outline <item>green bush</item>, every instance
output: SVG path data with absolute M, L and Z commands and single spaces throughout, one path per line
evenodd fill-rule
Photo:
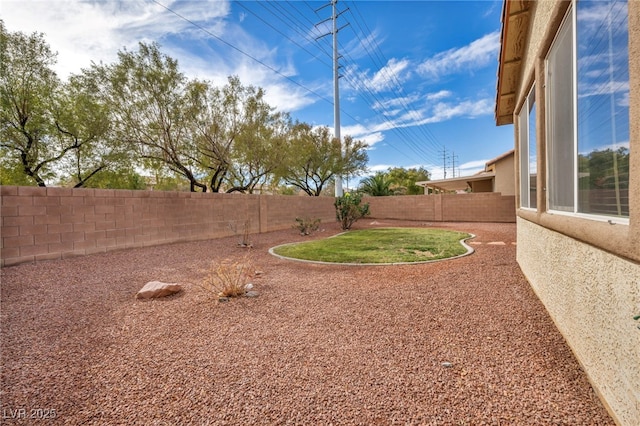
M 344 230 L 348 230 L 357 220 L 370 214 L 368 202 L 361 206 L 362 195 L 356 193 L 356 194 L 345 193 L 342 197 L 337 197 L 334 203 L 336 210 L 336 215 L 337 221 L 341 223 L 341 228 Z

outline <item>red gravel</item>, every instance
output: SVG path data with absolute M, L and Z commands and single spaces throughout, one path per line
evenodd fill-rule
M 433 224 L 476 234 L 475 254 L 460 259 L 423 265 L 362 267 L 307 264 L 277 259 L 266 252 L 274 245 L 304 239 L 291 230 L 253 236 L 252 262 L 264 273 L 253 281 L 261 296 L 220 303 L 193 284 L 201 279 L 210 261 L 246 255 L 233 238 L 138 249 L 4 268 L 1 272 L 1 395 L 3 424 L 35 424 L 31 416 L 43 417 L 55 409 L 55 424 L 147 424 L 151 425 L 214 424 L 423 424 L 596 425 L 613 424 L 566 344 L 525 280 L 515 261 L 515 224 Z M 151 301 L 135 300 L 134 295 L 147 281 L 183 282 L 185 290 L 178 295 Z M 337 227 L 330 223 L 316 238 L 336 233 Z M 362 220 L 354 228 L 370 227 L 372 220 Z M 500 240 L 506 245 L 487 245 Z

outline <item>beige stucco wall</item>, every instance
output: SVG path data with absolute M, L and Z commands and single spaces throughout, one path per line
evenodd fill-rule
M 517 259 L 525 275 L 589 377 L 593 386 L 621 425 L 640 425 L 640 331 L 632 317 L 640 313 L 640 265 L 608 253 L 518 217 L 517 222 Z
M 514 155 L 510 155 L 495 163 L 495 186 L 494 191 L 506 196 L 511 196 L 515 195 L 515 176 Z
M 538 191 L 537 211 L 518 209 L 518 262 L 529 281 L 590 378 L 594 387 L 618 424 L 633 426 L 640 425 L 640 331 L 632 317 L 640 312 L 640 89 L 640 1 L 629 1 L 629 60 L 630 168 L 629 197 L 630 211 L 628 223 L 611 223 L 593 218 L 556 214 L 547 211 L 545 191 Z M 516 115 L 534 81 L 535 82 L 538 119 L 536 120 L 538 169 L 537 188 L 547 188 L 546 171 L 545 82 L 544 59 L 570 3 L 565 1 L 540 0 L 531 3 L 531 17 L 517 94 Z M 519 155 L 517 121 L 514 120 L 516 163 Z M 519 206 L 519 193 L 516 197 Z
M 475 193 L 494 192 L 494 188 L 493 180 L 484 180 L 480 181 L 473 181 L 469 183 L 472 192 Z

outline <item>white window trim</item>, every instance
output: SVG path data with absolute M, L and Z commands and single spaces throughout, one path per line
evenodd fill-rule
M 528 206 L 522 206 L 522 200 L 523 196 L 522 191 L 522 185 L 520 185 L 520 209 L 528 211 L 537 212 L 539 208 L 530 207 L 531 203 L 531 197 L 530 168 L 531 161 L 530 154 L 530 123 L 529 119 L 530 109 L 529 101 L 532 93 L 535 89 L 535 81 L 528 91 L 523 104 L 518 115 L 518 122 L 520 123 L 520 117 L 525 113 L 526 121 L 526 129 L 525 133 L 526 137 L 526 150 L 523 150 L 522 141 L 520 140 L 522 136 L 522 129 L 519 129 L 519 139 L 520 157 L 522 157 L 524 152 L 526 156 L 526 198 L 528 201 Z M 520 179 L 523 180 L 522 159 L 519 158 L 520 168 Z M 536 147 L 536 153 L 537 151 L 537 145 Z

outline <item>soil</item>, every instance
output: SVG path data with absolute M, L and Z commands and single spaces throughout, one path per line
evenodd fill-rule
M 4 424 L 40 424 L 39 418 L 54 418 L 51 424 L 86 425 L 223 425 L 270 424 L 545 425 L 614 425 L 571 352 L 516 264 L 515 224 L 456 223 L 452 224 L 410 223 L 364 219 L 355 224 L 354 229 L 381 226 L 439 227 L 473 233 L 475 254 L 458 259 L 426 264 L 385 266 L 322 265 L 284 260 L 267 254 L 269 248 L 282 243 L 326 237 L 340 232 L 336 224 L 322 224 L 324 230 L 305 237 L 293 229 L 251 236 L 252 248 L 238 247 L 236 237 L 136 249 L 2 268 L 1 273 L 1 356 L 0 399 Z M 251 281 L 260 296 L 235 298 L 222 302 L 199 286 L 211 264 L 226 259 L 251 262 L 260 273 Z M 138 300 L 133 296 L 146 282 L 156 280 L 183 284 L 183 292 L 162 299 Z

